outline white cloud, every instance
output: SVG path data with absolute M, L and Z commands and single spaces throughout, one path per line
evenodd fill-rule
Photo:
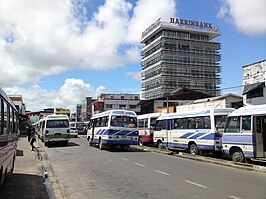
M 79 16 L 74 11 L 73 7 L 81 1 L 63 0 L 47 0 L 43 1 L 29 0 L 20 1 L 14 0 L 0 0 L 0 66 L 1 74 L 0 84 L 5 86 L 18 85 L 22 85 L 27 83 L 36 84 L 41 77 L 59 73 L 70 69 L 77 68 L 100 70 L 110 70 L 114 68 L 123 66 L 129 63 L 138 63 L 140 59 L 138 48 L 141 34 L 150 24 L 160 17 L 165 18 L 170 16 L 174 16 L 175 8 L 175 0 L 138 0 L 135 7 L 130 3 L 124 0 L 106 0 L 93 15 L 90 21 L 84 16 L 87 12 L 84 2 L 78 5 L 81 12 Z M 133 17 L 129 16 L 133 11 Z
M 45 108 L 53 108 L 57 107 L 68 108 L 74 113 L 76 109 L 76 105 L 81 103 L 86 97 L 92 97 L 96 98 L 100 93 L 105 91 L 105 87 L 101 86 L 95 89 L 89 84 L 80 79 L 70 78 L 72 79 L 66 79 L 64 83 L 59 90 L 49 90 L 42 88 L 38 85 L 35 85 L 28 89 L 20 87 L 12 87 L 4 88 L 5 92 L 9 95 L 19 95 L 23 94 L 22 96 L 27 110 L 34 111 L 39 111 Z
M 223 17 L 227 20 L 231 21 L 239 30 L 248 34 L 254 35 L 255 34 L 266 34 L 266 11 L 265 13 L 266 5 L 266 1 L 264 0 L 251 0 L 253 1 L 247 0 L 222 0 L 222 5 L 219 11 L 218 16 L 219 17 Z
M 137 81 L 141 82 L 141 72 L 128 72 L 127 75 L 128 76 Z

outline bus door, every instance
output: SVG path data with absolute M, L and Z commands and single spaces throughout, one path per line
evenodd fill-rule
M 266 157 L 266 116 L 261 116 L 263 117 L 255 117 L 255 125 L 254 129 L 255 133 L 255 157 L 257 158 Z
M 92 120 L 91 129 L 91 143 L 93 143 L 94 139 L 94 135 L 96 123 L 97 120 L 95 119 Z

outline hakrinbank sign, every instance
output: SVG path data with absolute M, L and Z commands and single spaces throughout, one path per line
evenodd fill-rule
M 182 19 L 178 18 L 170 18 L 170 24 L 174 24 L 180 26 L 189 27 L 199 29 L 209 30 L 217 32 L 219 29 L 219 27 L 217 26 L 214 28 L 213 29 L 212 23 L 203 22 L 191 20 Z M 144 31 L 142 33 L 142 38 L 143 38 L 149 33 L 158 27 L 161 23 L 161 18 L 159 18 Z
M 170 18 L 170 23 L 177 24 L 180 26 L 188 26 L 196 28 L 205 29 L 209 30 L 213 29 L 212 24 L 213 23 L 202 22 L 190 20 L 181 19 L 177 18 Z

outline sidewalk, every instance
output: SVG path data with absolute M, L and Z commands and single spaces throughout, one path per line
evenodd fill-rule
M 15 167 L 13 175 L 9 176 L 5 181 L 0 188 L 0 198 L 3 199 L 49 199 L 49 197 L 44 184 L 45 181 L 38 165 L 37 151 L 31 151 L 31 147 L 28 141 L 27 142 L 27 137 L 19 137 L 16 160 L 15 163 Z M 38 146 L 38 143 L 35 143 L 35 146 Z

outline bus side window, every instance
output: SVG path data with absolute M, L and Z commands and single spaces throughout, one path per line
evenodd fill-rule
M 177 118 L 179 119 L 174 119 L 174 129 L 185 129 L 186 125 L 186 119 L 184 118 Z
M 226 125 L 226 132 L 233 133 L 239 133 L 240 131 L 240 118 L 238 117 L 229 117 Z
M 206 129 L 211 129 L 211 126 L 210 117 L 203 117 L 203 128 Z
M 251 130 L 251 117 L 249 116 L 243 116 L 242 119 L 242 130 Z

